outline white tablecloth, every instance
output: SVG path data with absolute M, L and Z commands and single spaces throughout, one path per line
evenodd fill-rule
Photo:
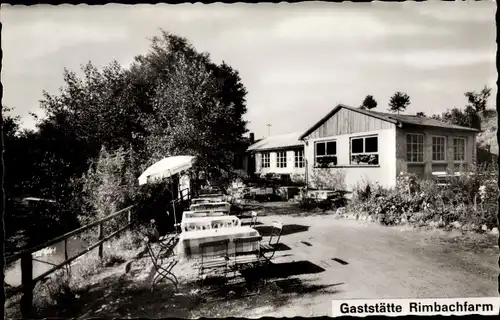
M 230 204 L 226 202 L 212 202 L 208 203 L 193 204 L 190 206 L 190 210 L 193 211 L 220 211 L 229 212 L 230 210 Z
M 191 204 L 196 204 L 213 203 L 217 203 L 224 202 L 224 198 L 222 197 L 210 198 L 206 197 L 203 197 L 199 198 L 195 198 L 191 200 Z
M 226 212 L 218 211 L 202 211 L 198 212 L 194 211 L 184 211 L 182 216 L 182 220 L 189 218 L 211 217 L 219 217 L 226 216 L 230 213 Z
M 234 216 L 208 216 L 204 217 L 200 217 L 184 218 L 181 223 L 181 228 L 182 232 L 193 232 L 185 229 L 190 225 L 208 225 L 213 229 L 218 227 L 217 225 L 233 222 L 234 226 L 241 226 L 241 221 L 238 217 Z
M 259 235 L 258 231 L 248 226 L 241 226 L 237 227 L 207 230 L 203 230 L 186 232 L 180 233 L 179 242 L 177 246 L 177 254 L 179 255 L 179 259 L 201 259 L 201 253 L 199 247 L 200 243 L 216 241 L 228 239 L 230 240 L 228 248 L 228 252 L 230 255 L 235 253 L 235 246 L 233 240 L 237 238 L 255 236 Z M 245 245 L 245 250 L 257 250 L 257 243 L 249 243 Z M 216 253 L 225 254 L 221 251 Z M 247 248 L 247 246 L 252 248 Z

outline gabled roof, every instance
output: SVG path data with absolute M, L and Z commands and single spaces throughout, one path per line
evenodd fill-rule
M 296 132 L 292 133 L 267 137 L 260 140 L 251 145 L 246 151 L 254 151 L 267 150 L 280 149 L 290 147 L 302 146 L 303 142 L 299 140 L 300 135 L 301 137 L 302 132 Z
M 448 129 L 465 131 L 480 132 L 479 130 L 472 128 L 455 125 L 440 121 L 435 119 L 413 115 L 387 113 L 351 107 L 341 104 L 339 104 L 324 117 L 299 137 L 301 140 L 318 128 L 339 110 L 343 108 L 369 116 L 398 125 L 398 126 L 409 125 L 444 128 Z

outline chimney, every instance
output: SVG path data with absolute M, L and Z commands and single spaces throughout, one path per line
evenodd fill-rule
M 255 140 L 254 138 L 254 134 L 252 131 L 249 135 L 249 139 L 251 144 L 253 144 Z

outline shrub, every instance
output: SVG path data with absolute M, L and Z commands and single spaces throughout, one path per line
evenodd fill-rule
M 315 169 L 310 176 L 309 181 L 311 186 L 317 189 L 323 190 L 327 189 L 332 190 L 339 190 L 346 189 L 345 178 L 346 173 L 345 170 L 339 169 Z
M 345 192 L 341 190 L 336 190 L 338 191 L 334 191 L 332 195 L 329 195 L 327 199 L 317 199 L 313 197 L 308 197 L 306 193 L 302 193 L 301 199 L 299 205 L 300 208 L 308 210 L 314 209 L 329 210 L 345 207 L 347 203 L 347 200 L 345 196 Z
M 491 178 L 494 171 L 485 173 L 481 168 L 463 168 L 459 177 L 451 179 L 449 185 L 439 186 L 434 180 L 424 180 L 402 172 L 397 178 L 396 187 L 391 189 L 385 189 L 375 184 L 365 183 L 355 187 L 353 201 L 350 206 L 351 210 L 362 212 L 373 216 L 382 223 L 388 225 L 402 224 L 408 222 L 419 225 L 432 221 L 438 222 L 443 225 L 458 221 L 465 223 L 478 225 L 485 224 L 489 227 L 496 226 L 496 216 L 498 205 L 498 187 L 495 181 Z
M 131 154 L 121 149 L 109 152 L 103 147 L 96 162 L 92 164 L 87 173 L 83 175 L 81 179 L 82 189 L 82 201 L 87 211 L 82 214 L 79 218 L 82 225 L 87 224 L 107 216 L 133 203 L 139 189 L 133 171 L 131 164 Z M 105 233 L 109 234 L 126 224 L 126 215 L 111 220 L 105 223 Z

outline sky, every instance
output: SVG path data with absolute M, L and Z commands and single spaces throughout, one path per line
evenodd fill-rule
M 224 61 L 238 71 L 247 90 L 248 128 L 257 138 L 306 130 L 339 103 L 358 107 L 366 95 L 371 94 L 378 102 L 377 111 L 387 111 L 390 96 L 397 91 L 407 92 L 412 102 L 406 113 L 424 112 L 428 114 L 439 113 L 454 107 L 462 107 L 467 103 L 464 93 L 473 90 L 479 91 L 486 85 L 493 89 L 489 107 L 495 107 L 497 73 L 495 63 L 496 52 L 495 1 L 465 2 L 427 1 L 392 3 L 382 2 L 360 3 L 334 3 L 312 2 L 293 4 L 232 4 L 128 5 L 110 4 L 103 6 L 74 5 L 1 6 L 0 16 L 3 26 L 2 34 L 3 64 L 1 78 L 4 88 L 3 105 L 14 109 L 14 113 L 21 116 L 24 127 L 33 128 L 35 123 L 29 113 L 42 114 L 39 105 L 43 90 L 55 95 L 62 85 L 64 67 L 77 72 L 88 60 L 100 68 L 115 60 L 127 67 L 136 55 L 147 53 L 151 36 L 160 35 L 160 28 L 188 39 L 198 51 L 208 52 L 216 63 Z

